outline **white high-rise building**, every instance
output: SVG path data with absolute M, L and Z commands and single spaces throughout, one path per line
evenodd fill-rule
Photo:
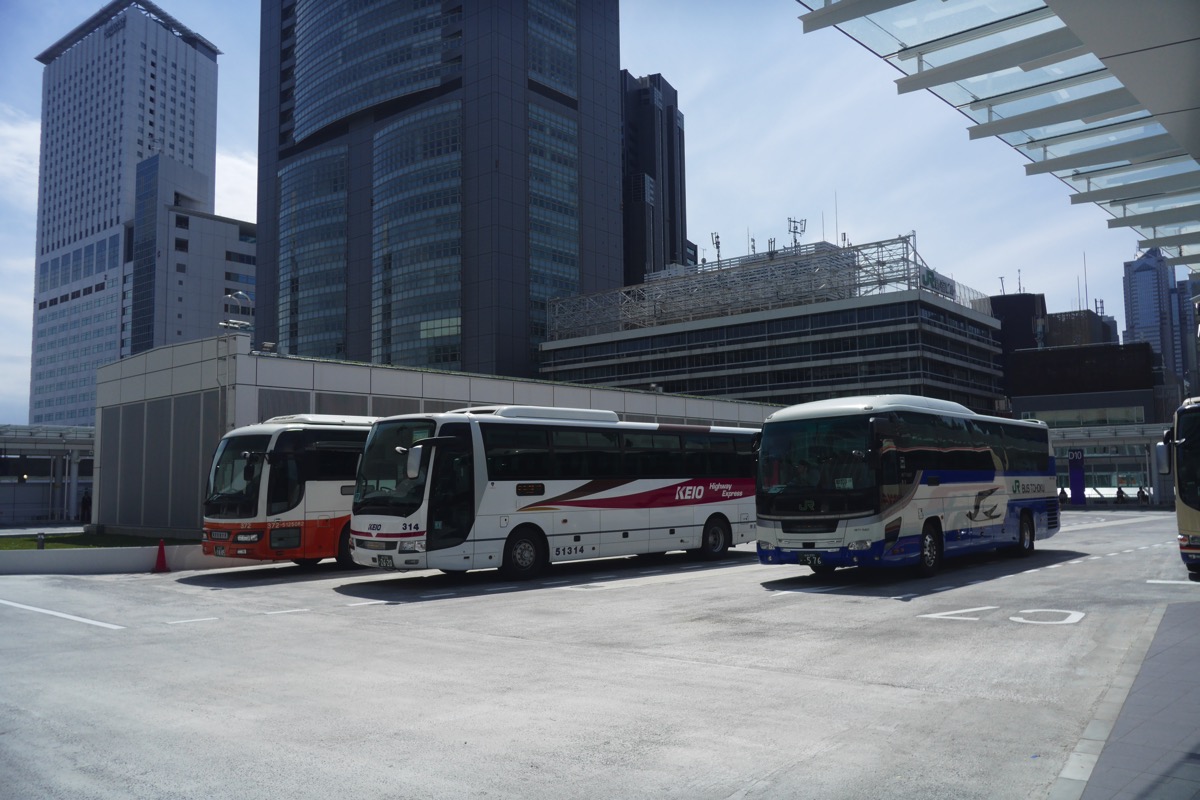
M 216 148 L 217 48 L 152 3 L 113 0 L 37 57 L 44 64 L 35 288 L 29 422 L 33 424 L 94 425 L 95 368 L 147 347 L 132 347 L 133 331 L 148 310 L 158 318 L 167 315 L 167 283 L 184 294 L 173 275 L 177 254 L 157 252 L 152 272 L 145 257 L 136 271 L 138 249 L 157 245 L 136 235 L 138 215 L 158 215 L 164 189 L 158 181 L 141 180 L 145 196 L 138 195 L 139 164 L 155 156 L 174 165 L 154 172 L 164 175 L 186 175 L 178 191 L 168 191 L 167 205 L 212 215 Z M 221 300 L 188 291 L 188 307 L 199 302 L 216 314 Z M 142 345 L 157 346 L 168 342 L 142 338 Z M 205 265 L 206 270 L 220 274 L 223 264 Z M 183 325 L 156 325 L 156 329 L 182 330 Z

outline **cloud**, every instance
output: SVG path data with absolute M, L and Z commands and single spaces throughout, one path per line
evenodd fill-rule
M 257 156 L 253 153 L 217 150 L 216 165 L 215 213 L 221 216 L 255 223 L 257 211 Z
M 0 213 L 4 213 L 4 222 L 0 227 L 0 284 L 5 288 L 0 294 L 0 322 L 5 334 L 0 340 L 0 424 L 25 424 L 28 418 L 34 260 L 36 245 L 36 216 L 38 185 L 38 161 L 40 142 L 40 122 L 9 106 L 0 102 Z
M 0 204 L 26 215 L 36 208 L 38 185 L 38 159 L 40 143 L 40 122 L 7 105 L 0 102 Z

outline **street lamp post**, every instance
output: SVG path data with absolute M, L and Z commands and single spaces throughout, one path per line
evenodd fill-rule
M 233 425 L 228 420 L 229 400 L 226 396 L 226 392 L 232 390 L 233 386 L 229 379 L 232 360 L 233 335 L 237 332 L 249 332 L 253 338 L 253 300 L 244 292 L 239 290 L 224 296 L 227 313 L 231 313 L 228 308 L 229 300 L 237 304 L 237 315 L 251 318 L 249 319 L 233 319 L 229 317 L 217 324 L 225 330 L 226 353 L 225 358 L 227 384 L 222 386 L 219 363 L 217 373 L 217 381 L 219 393 L 220 419 L 222 432 L 232 429 Z M 218 361 L 222 360 L 218 349 Z

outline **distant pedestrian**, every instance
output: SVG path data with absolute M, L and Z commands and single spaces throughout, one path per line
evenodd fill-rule
M 1149 497 L 1148 493 L 1145 491 L 1144 487 L 1139 487 L 1136 497 L 1139 505 L 1148 505 Z
M 1118 487 L 1116 495 L 1116 504 L 1125 504 L 1127 501 L 1127 497 L 1122 488 Z
M 90 493 L 90 490 L 85 491 L 80 503 L 80 521 L 84 523 L 90 523 L 92 501 Z
M 1065 488 L 1060 488 L 1059 499 L 1060 503 L 1064 503 L 1068 501 L 1068 495 Z

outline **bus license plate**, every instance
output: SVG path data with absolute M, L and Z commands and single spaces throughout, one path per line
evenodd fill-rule
M 222 545 L 214 546 L 214 556 L 226 556 L 226 547 Z
M 812 566 L 820 566 L 822 563 L 822 559 L 821 555 L 815 554 L 802 554 L 798 556 L 798 564 Z
M 394 569 L 393 557 L 389 556 L 381 555 L 377 557 L 377 562 L 379 567 L 389 569 Z

